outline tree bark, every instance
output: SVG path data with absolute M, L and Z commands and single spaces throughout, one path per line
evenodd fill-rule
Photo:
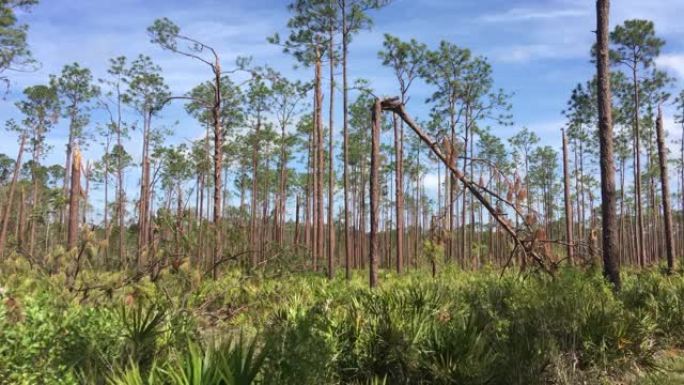
M 316 163 L 315 172 L 316 176 L 315 183 L 315 202 L 316 206 L 315 210 L 316 214 L 314 257 L 314 270 L 316 270 L 318 261 L 322 255 L 324 250 L 324 222 L 323 187 L 323 170 L 324 170 L 322 112 L 321 67 L 321 56 L 317 48 L 315 67 L 315 113 L 316 117 L 315 132 L 316 150 L 314 154 L 316 158 L 315 165 Z
M 667 262 L 668 268 L 668 274 L 672 274 L 674 270 L 674 247 L 672 223 L 672 215 L 670 201 L 669 180 L 668 167 L 667 150 L 665 144 L 665 136 L 663 124 L 663 119 L 661 107 L 659 105 L 656 126 L 658 151 L 660 171 L 663 212 Z
M 258 171 L 259 167 L 259 141 L 261 121 L 259 116 L 258 115 L 254 133 L 252 155 L 252 179 L 250 221 L 250 265 L 253 269 L 258 265 L 257 241 L 257 215 L 258 193 L 258 181 L 259 175 Z
M 597 0 L 596 4 L 597 14 L 597 62 L 598 96 L 599 130 L 600 154 L 601 188 L 602 203 L 601 207 L 602 217 L 603 256 L 604 274 L 614 286 L 617 291 L 621 286 L 618 262 L 618 226 L 616 214 L 616 207 L 615 176 L 613 150 L 613 138 L 611 94 L 610 84 L 608 31 L 610 0 Z
M 330 23 L 329 60 L 329 79 L 330 83 L 329 94 L 329 143 L 328 155 L 329 159 L 328 166 L 328 222 L 327 226 L 328 232 L 328 245 L 327 252 L 328 268 L 327 274 L 329 279 L 334 278 L 334 257 L 335 243 L 334 210 L 334 190 L 335 186 L 334 179 L 334 149 L 333 145 L 334 137 L 334 72 L 335 66 L 334 43 L 334 30 L 333 23 Z
M 222 198 L 222 174 L 221 176 L 223 156 L 222 154 L 223 140 L 222 124 L 220 115 L 222 102 L 221 95 L 221 66 L 217 57 L 213 67 L 215 79 L 214 83 L 214 104 L 212 110 L 212 115 L 214 127 L 214 198 L 213 206 L 214 244 L 212 256 L 212 278 L 217 279 L 217 263 L 222 256 L 223 252 L 221 224 L 221 216 L 222 212 L 221 208 Z
M 643 212 L 641 188 L 641 172 L 640 149 L 640 136 L 639 99 L 639 93 L 638 80 L 636 70 L 636 64 L 634 64 L 633 68 L 634 108 L 634 114 L 633 118 L 634 130 L 635 171 L 635 197 L 637 220 L 637 245 L 638 259 L 641 267 L 645 267 L 645 247 L 643 217 L 642 211 Z
M 345 279 L 351 280 L 351 252 L 352 254 L 349 220 L 348 187 L 349 189 L 348 160 L 348 89 L 347 66 L 348 44 L 348 26 L 346 20 L 346 0 L 341 0 L 342 34 L 342 66 L 343 88 L 343 180 L 344 219 L 345 255 Z
M 378 281 L 378 241 L 377 237 L 379 214 L 379 204 L 378 200 L 379 194 L 379 166 L 380 136 L 382 113 L 381 99 L 376 99 L 372 111 L 371 155 L 370 178 L 370 239 L 369 262 L 369 282 L 371 288 L 376 288 Z
M 397 246 L 396 263 L 396 270 L 398 274 L 402 273 L 404 262 L 404 220 L 403 173 L 403 150 L 402 135 L 398 117 L 393 113 L 394 133 L 395 157 L 396 184 L 395 189 L 396 208 L 395 212 L 396 216 L 396 233 Z
M 143 144 L 142 165 L 141 186 L 139 202 L 138 235 L 138 248 L 136 264 L 136 268 L 140 268 L 142 263 L 144 263 L 143 258 L 147 253 L 147 249 L 149 237 L 149 214 L 150 210 L 149 205 L 150 201 L 149 196 L 150 173 L 149 156 L 149 136 L 151 113 L 144 112 L 143 133 Z

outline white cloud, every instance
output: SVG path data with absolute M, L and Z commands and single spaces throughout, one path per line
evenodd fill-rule
M 435 173 L 427 173 L 424 177 L 423 181 L 423 185 L 426 190 L 432 192 L 436 192 L 440 184 L 440 181 L 437 174 Z
M 656 64 L 661 67 L 668 69 L 675 73 L 679 78 L 684 78 L 684 54 L 663 54 L 656 59 Z

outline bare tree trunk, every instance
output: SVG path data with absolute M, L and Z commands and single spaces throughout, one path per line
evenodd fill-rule
M 316 150 L 314 153 L 316 157 L 315 166 L 316 177 L 315 184 L 315 202 L 316 206 L 315 211 L 316 213 L 314 257 L 314 270 L 317 270 L 317 263 L 323 253 L 324 247 L 324 227 L 323 188 L 323 171 L 324 167 L 323 144 L 322 109 L 321 70 L 321 55 L 317 51 L 315 66 L 315 114 Z
M 10 215 L 18 178 L 22 162 L 22 157 L 27 136 L 22 134 L 19 146 L 19 148 L 8 195 L 7 199 L 7 203 L 3 212 L 2 225 L 0 232 L 0 257 L 3 257 Z
M 346 14 L 346 0 L 341 0 L 342 36 L 342 66 L 343 88 L 343 175 L 344 223 L 345 251 L 345 277 L 347 280 L 351 279 L 351 270 L 350 266 L 352 253 L 350 236 L 348 194 L 349 183 L 348 168 L 348 91 L 347 65 L 348 45 L 348 30 Z
M 276 239 L 279 246 L 283 246 L 285 215 L 285 211 L 287 197 L 286 190 L 287 175 L 286 170 L 286 162 L 287 164 L 285 145 L 286 134 L 285 129 L 285 124 L 283 124 L 281 128 L 281 137 L 280 172 L 280 176 L 277 209 L 276 222 L 277 220 L 276 235 Z
M 269 193 L 270 187 L 268 178 L 264 178 L 264 186 L 262 192 L 262 212 L 261 227 L 259 230 L 260 237 L 259 238 L 259 250 L 258 261 L 260 262 L 264 260 L 265 250 L 265 246 L 269 243 L 267 225 L 268 227 L 269 205 Z M 270 174 L 270 159 L 267 155 L 265 165 L 264 172 L 265 176 Z
M 417 267 L 418 253 L 419 243 L 419 239 L 421 235 L 420 222 L 420 211 L 421 207 L 420 202 L 420 184 L 421 180 L 420 169 L 421 164 L 420 161 L 420 148 L 418 145 L 417 154 L 417 167 L 418 171 L 416 175 L 415 188 L 414 216 L 415 234 L 413 246 L 413 266 L 415 270 Z
M 222 102 L 221 95 L 221 66 L 217 57 L 213 67 L 215 78 L 214 83 L 214 104 L 212 110 L 212 115 L 214 126 L 214 198 L 213 206 L 214 206 L 213 218 L 214 232 L 214 246 L 212 256 L 212 278 L 217 279 L 217 262 L 222 256 L 223 252 L 221 223 L 222 183 L 222 174 L 221 176 L 223 157 L 222 153 L 223 141 L 223 132 L 220 115 Z
M 295 226 L 294 231 L 293 244 L 295 247 L 299 245 L 300 231 L 300 197 L 298 193 L 296 196 L 295 221 Z
M 125 230 L 124 205 L 123 174 L 123 169 L 122 160 L 118 158 L 117 177 L 117 212 L 119 228 L 119 259 L 122 266 L 126 266 L 125 240 L 126 228 Z M 120 134 L 117 134 L 118 138 L 117 139 L 119 146 L 121 146 L 121 139 Z
M 307 167 L 305 195 L 304 233 L 304 243 L 312 256 L 312 229 L 311 225 L 313 201 L 312 202 L 313 188 L 313 155 L 314 141 L 313 142 L 314 133 L 313 126 L 309 134 L 309 139 L 307 161 Z
M 681 159 L 680 157 L 681 163 L 680 175 L 681 183 L 680 181 L 681 210 L 680 239 L 682 239 L 682 250 L 684 250 L 684 119 L 682 119 L 682 127 L 681 148 L 680 147 L 681 154 Z
M 26 196 L 23 184 L 20 188 L 20 193 L 19 210 L 17 222 L 16 227 L 16 234 L 15 238 L 17 239 L 18 249 L 23 252 L 24 246 L 25 227 L 26 205 Z
M 29 218 L 30 227 L 29 234 L 29 239 L 28 252 L 31 257 L 34 257 L 34 250 L 37 222 L 35 215 L 38 207 L 39 191 L 39 178 L 36 172 L 36 168 L 40 166 L 38 163 L 41 155 L 38 140 L 34 138 L 35 143 L 34 146 L 32 160 L 35 162 L 32 166 L 32 177 L 31 210 L 32 212 Z
M 615 173 L 614 169 L 612 113 L 609 64 L 609 35 L 608 31 L 610 0 L 597 0 L 596 6 L 597 10 L 597 64 L 599 128 L 602 210 L 602 223 L 604 274 L 619 291 L 621 285 L 618 262 L 618 242 L 616 210 Z
M 563 167 L 564 187 L 564 201 L 566 221 L 566 228 L 567 256 L 571 265 L 574 264 L 574 250 L 573 227 L 573 220 L 572 205 L 570 201 L 570 183 L 568 161 L 568 141 L 564 130 L 562 130 Z
M 634 129 L 635 163 L 635 197 L 637 220 L 637 235 L 638 259 L 641 267 L 644 267 L 645 263 L 644 226 L 643 224 L 642 205 L 641 182 L 640 144 L 640 130 L 639 107 L 639 90 L 636 69 L 634 65 L 633 70 L 634 104 Z
M 663 125 L 663 120 L 661 107 L 659 105 L 656 126 L 658 151 L 660 170 L 661 182 L 662 200 L 664 220 L 667 262 L 668 266 L 668 275 L 674 271 L 674 246 L 672 224 L 672 215 L 670 202 L 669 183 L 667 151 L 665 145 L 665 135 Z
M 259 164 L 259 141 L 261 121 L 260 120 L 260 116 L 258 114 L 254 133 L 252 157 L 252 181 L 250 221 L 250 263 L 252 268 L 256 267 L 258 263 L 257 242 L 257 215 L 258 191 L 258 180 L 259 176 L 258 172 Z
M 396 183 L 395 181 L 396 211 L 397 250 L 396 259 L 396 270 L 398 274 L 402 273 L 404 261 L 404 218 L 403 214 L 404 208 L 403 185 L 403 139 L 398 117 L 393 113 L 394 134 Z
M 380 136 L 382 113 L 381 100 L 376 98 L 372 112 L 371 155 L 370 178 L 370 239 L 369 262 L 369 279 L 370 287 L 373 288 L 377 286 L 378 278 L 378 242 L 377 238 L 379 209 L 379 204 L 378 200 L 379 194 L 379 177 L 378 179 L 379 167 Z
M 148 252 L 147 248 L 149 237 L 149 216 L 150 210 L 149 205 L 150 201 L 149 197 L 150 185 L 149 142 L 149 135 L 151 114 L 145 113 L 143 126 L 143 145 L 142 164 L 141 189 L 139 201 L 138 236 L 138 251 L 137 255 L 136 268 L 140 268 L 142 262 L 144 263 L 143 258 Z
M 329 279 L 334 278 L 334 260 L 333 256 L 335 248 L 334 204 L 334 190 L 335 186 L 334 179 L 334 149 L 333 145 L 334 135 L 334 72 L 335 66 L 334 43 L 334 25 L 331 21 L 329 35 L 330 40 L 329 43 L 329 79 L 330 83 L 329 96 L 329 144 L 328 155 L 329 159 L 328 166 L 328 222 L 327 226 L 328 232 L 328 247 L 327 252 L 328 268 L 327 274 Z
M 69 127 L 69 133 L 66 148 L 65 166 L 64 169 L 65 170 L 63 183 L 62 190 L 63 197 L 66 199 L 69 193 L 69 187 L 70 173 L 72 168 L 71 163 L 72 159 L 72 155 L 74 144 L 74 126 L 76 118 L 73 112 L 70 114 L 71 119 Z M 66 211 L 64 208 L 60 210 L 60 239 L 63 239 L 64 233 L 62 232 L 66 213 Z M 71 106 L 71 111 L 75 111 L 74 106 Z
M 463 266 L 465 268 L 465 264 L 468 259 L 468 249 L 466 241 L 467 232 L 466 231 L 466 221 L 467 199 L 467 195 L 464 191 L 462 198 L 461 217 L 461 255 Z M 467 170 L 467 161 L 469 138 L 470 131 L 468 121 L 468 113 L 466 110 L 465 119 L 465 126 L 464 147 L 463 168 L 462 172 L 465 174 Z M 469 176 L 472 178 L 475 176 L 471 175 Z M 454 199 L 453 195 L 450 199 Z M 455 141 L 452 145 L 455 146 Z M 464 184 L 464 190 L 466 189 Z
M 625 173 L 626 161 L 625 157 L 621 157 L 620 178 L 620 207 L 619 211 L 620 225 L 620 229 L 619 240 L 621 245 L 624 245 L 620 250 L 620 261 L 624 263 L 625 261 L 625 255 L 629 255 L 628 252 L 628 247 L 625 247 L 625 218 L 624 203 L 625 193 L 624 189 L 625 181 Z
M 78 240 L 79 218 L 79 195 L 81 194 L 80 187 L 81 161 L 81 155 L 79 149 L 74 149 L 72 153 L 73 155 L 73 159 L 71 163 L 72 169 L 70 174 L 71 176 L 70 188 L 69 209 L 67 243 L 67 250 L 73 250 L 77 245 Z

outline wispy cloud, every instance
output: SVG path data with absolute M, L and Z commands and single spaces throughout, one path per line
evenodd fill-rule
M 501 13 L 499 13 L 484 15 L 479 19 L 482 21 L 492 23 L 502 23 L 521 22 L 539 20 L 552 20 L 562 18 L 582 17 L 588 14 L 587 9 L 571 9 L 549 10 L 526 8 L 513 8 L 509 10 Z
M 560 43 L 554 44 L 536 43 L 538 44 L 522 44 L 496 48 L 492 50 L 490 54 L 492 58 L 499 62 L 508 63 L 523 63 L 539 59 L 559 59 L 575 57 L 586 52 L 580 52 L 577 46 L 564 44 Z

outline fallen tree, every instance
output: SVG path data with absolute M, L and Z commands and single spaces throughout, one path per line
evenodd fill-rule
M 483 185 L 477 184 L 466 177 L 463 172 L 457 169 L 454 162 L 449 161 L 452 157 L 443 153 L 437 141 L 433 140 L 409 115 L 398 97 L 377 98 L 372 106 L 371 163 L 371 195 L 370 199 L 371 213 L 370 254 L 370 282 L 372 287 L 377 284 L 377 258 L 375 245 L 377 241 L 377 210 L 378 206 L 377 181 L 377 174 L 379 151 L 379 133 L 381 125 L 382 111 L 392 112 L 402 119 L 430 149 L 435 156 L 449 169 L 452 175 L 462 183 L 466 190 L 470 192 L 483 206 L 496 221 L 503 230 L 511 237 L 514 246 L 505 267 L 509 265 L 516 253 L 522 253 L 523 261 L 532 260 L 544 271 L 551 275 L 556 268 L 557 263 L 548 258 L 548 251 L 549 243 L 544 234 L 538 230 L 534 230 L 530 224 L 529 215 L 524 214 L 516 204 L 505 198 Z M 523 228 L 514 228 L 510 220 L 504 217 L 508 215 L 489 201 L 488 195 L 510 208 L 514 214 L 522 219 Z

